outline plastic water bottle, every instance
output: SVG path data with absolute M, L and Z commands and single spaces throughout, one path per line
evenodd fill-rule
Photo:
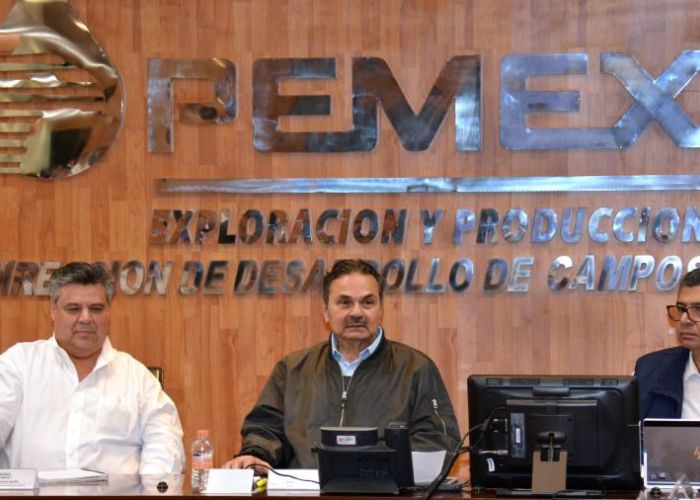
M 195 439 L 192 444 L 191 453 L 192 468 L 191 477 L 191 487 L 193 492 L 200 492 L 206 489 L 208 477 L 208 470 L 213 468 L 213 460 L 214 448 L 208 438 L 209 434 L 209 430 L 198 430 Z

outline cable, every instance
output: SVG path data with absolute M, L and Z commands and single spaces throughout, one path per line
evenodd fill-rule
M 440 474 L 431 482 L 424 494 L 421 496 L 421 500 L 429 500 L 434 493 L 438 490 L 440 484 L 444 481 L 457 458 L 462 452 L 469 451 L 477 446 L 490 426 L 491 422 L 496 411 L 503 409 L 505 407 L 495 407 L 485 420 L 469 429 L 463 436 L 455 450 L 451 452 L 451 456 L 447 457 Z M 480 435 L 476 442 L 471 446 L 462 448 L 467 437 L 476 429 L 480 429 Z
M 245 468 L 261 467 L 270 471 L 279 476 L 293 479 L 304 482 L 308 482 L 319 485 L 320 483 L 319 481 L 303 478 L 298 477 L 293 475 L 280 472 L 272 467 L 267 466 L 262 464 L 251 464 Z

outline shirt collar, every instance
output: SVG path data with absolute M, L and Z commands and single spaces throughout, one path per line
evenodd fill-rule
M 693 359 L 693 355 L 692 351 L 689 351 L 689 355 L 688 359 L 683 376 L 683 381 L 686 381 L 692 377 L 696 376 L 700 376 L 698 368 Z
M 350 376 L 354 373 L 354 369 L 363 361 L 372 355 L 377 349 L 383 337 L 383 330 L 380 326 L 376 332 L 374 341 L 366 348 L 361 351 L 357 359 L 352 362 L 347 361 L 337 348 L 338 344 L 336 332 L 331 332 L 331 344 L 332 356 L 339 364 L 342 372 L 344 376 Z
M 97 360 L 94 370 L 98 369 L 108 364 L 115 358 L 115 349 L 112 347 L 109 336 L 106 335 L 101 352 Z M 66 361 L 70 361 L 70 358 L 67 352 L 58 344 L 54 333 L 49 340 L 49 341 Z

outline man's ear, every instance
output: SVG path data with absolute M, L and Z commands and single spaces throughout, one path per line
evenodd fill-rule
M 52 321 L 55 321 L 55 318 L 57 306 L 55 302 L 52 301 L 51 303 L 50 312 L 50 316 Z
M 328 323 L 329 321 L 328 312 L 328 308 L 326 304 L 324 304 L 322 311 L 325 322 Z

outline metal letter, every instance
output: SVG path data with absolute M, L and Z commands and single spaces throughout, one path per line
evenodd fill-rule
M 506 260 L 501 258 L 494 258 L 489 260 L 483 286 L 484 291 L 490 292 L 499 290 L 505 284 L 508 274 L 508 264 Z M 497 281 L 494 281 L 494 273 L 497 277 Z
M 257 263 L 252 260 L 241 260 L 239 263 L 235 279 L 233 292 L 236 294 L 244 294 L 249 292 L 253 287 L 257 281 L 258 271 Z
M 621 291 L 626 290 L 629 282 L 632 265 L 632 256 L 628 255 L 621 256 L 619 265 L 615 268 L 615 262 L 616 258 L 612 255 L 607 255 L 604 260 L 600 274 L 597 290 L 601 291 L 606 290 L 613 290 L 617 289 Z
M 654 270 L 655 260 L 653 256 L 647 255 L 639 255 L 634 258 L 633 270 L 628 291 L 637 291 L 639 280 L 644 279 L 650 276 Z
M 430 271 L 428 281 L 425 292 L 432 294 L 439 293 L 443 293 L 445 289 L 445 284 L 436 283 L 437 277 L 439 271 L 441 260 L 440 258 L 433 258 L 431 262 Z
M 201 286 L 204 273 L 204 267 L 200 261 L 186 261 L 183 266 L 183 270 L 181 276 L 179 290 L 182 295 L 194 295 Z
M 657 289 L 661 291 L 670 291 L 677 285 L 681 278 L 682 268 L 682 260 L 677 256 L 667 256 L 661 260 L 656 273 L 655 280 Z M 669 274 L 667 269 L 671 269 L 670 277 L 667 281 L 665 277 Z
M 282 293 L 290 294 L 297 293 L 300 289 L 303 283 L 303 276 L 305 269 L 305 265 L 303 261 L 299 260 L 291 260 L 286 267 L 286 273 L 287 279 L 281 286 Z
M 221 283 L 226 279 L 226 273 L 229 267 L 229 260 L 212 260 L 209 264 L 204 286 L 202 291 L 206 295 L 222 295 L 225 291 Z
M 262 237 L 264 221 L 260 210 L 250 209 L 244 213 L 239 222 L 238 232 L 241 243 L 251 244 L 256 243 Z M 251 220 L 254 224 L 254 230 L 252 234 L 249 234 L 249 229 Z
M 400 289 L 402 283 L 405 275 L 405 265 L 402 259 L 391 259 L 384 266 L 382 273 L 384 280 L 384 292 L 393 292 Z M 393 273 L 395 275 L 394 279 L 389 279 Z
M 365 113 L 373 119 L 373 124 L 376 130 L 376 101 L 380 101 L 385 112 L 405 149 L 412 151 L 421 151 L 429 147 L 445 117 L 454 98 L 455 102 L 455 137 L 456 149 L 460 151 L 476 151 L 480 149 L 481 137 L 481 95 L 480 82 L 481 72 L 479 56 L 455 56 L 447 62 L 430 91 L 419 113 L 415 114 L 386 62 L 380 58 L 353 58 L 353 78 L 354 96 L 373 96 L 376 100 L 371 100 Z M 360 106 L 368 101 L 359 101 Z M 353 100 L 353 111 L 355 111 L 355 100 Z
M 603 217 L 611 218 L 612 210 L 610 207 L 600 207 L 594 211 L 589 221 L 588 227 L 589 237 L 594 241 L 598 243 L 606 243 L 609 239 L 609 235 L 605 232 L 600 232 L 599 230 L 600 222 Z
M 206 103 L 178 103 L 178 115 L 180 123 L 226 123 L 234 119 L 236 112 L 235 92 L 236 80 L 236 71 L 233 63 L 224 59 L 163 59 L 153 58 L 148 60 L 148 152 L 153 153 L 174 153 L 173 104 L 173 79 L 202 79 L 212 81 L 214 89 L 213 99 Z
M 466 209 L 459 209 L 456 211 L 453 237 L 454 244 L 461 244 L 463 241 L 463 234 L 474 229 L 475 221 L 475 214 L 472 210 Z
M 285 243 L 286 241 L 287 226 L 288 222 L 288 217 L 286 212 L 282 210 L 272 210 L 270 214 L 266 239 L 266 244 L 281 243 Z
M 274 284 L 275 282 L 279 282 L 282 277 L 283 264 L 281 260 L 265 260 L 261 266 L 260 277 L 258 285 L 258 293 L 262 295 L 273 295 L 278 292 L 278 288 Z
M 424 287 L 421 283 L 414 283 L 417 277 L 418 271 L 418 259 L 412 259 L 409 264 L 408 270 L 405 283 L 405 293 L 414 293 L 423 291 Z
M 50 293 L 47 285 L 54 271 L 60 267 L 61 263 L 57 261 L 45 261 L 39 266 L 39 270 L 34 283 L 34 294 L 37 296 L 48 296 Z
M 624 243 L 629 243 L 634 241 L 634 237 L 633 233 L 624 229 L 624 223 L 625 219 L 631 219 L 637 214 L 637 209 L 633 207 L 625 207 L 618 211 L 613 220 L 613 233 L 617 240 Z
M 145 269 L 142 263 L 135 260 L 131 260 L 121 269 L 119 282 L 120 290 L 126 295 L 135 295 L 143 285 L 145 276 Z
M 666 207 L 659 210 L 656 215 L 653 222 L 652 233 L 655 239 L 662 243 L 668 243 L 674 239 L 679 229 L 680 223 L 680 218 L 678 212 L 675 208 Z M 669 223 L 666 225 L 666 220 Z
M 547 279 L 547 283 L 550 290 L 557 291 L 566 288 L 569 282 L 569 278 L 565 277 L 558 281 L 555 280 L 559 269 L 571 269 L 573 266 L 573 262 L 570 256 L 560 256 L 553 260 L 549 267 Z
M 477 234 L 476 243 L 496 243 L 496 230 L 499 220 L 499 213 L 494 209 L 481 209 L 480 218 Z
M 698 213 L 696 207 L 692 206 L 693 207 L 687 207 L 685 212 L 682 236 L 682 242 L 686 243 L 691 241 L 691 239 L 696 242 L 700 242 L 700 217 L 698 217 Z
M 576 219 L 573 231 L 571 229 L 571 224 L 573 209 L 569 208 L 565 209 L 562 219 L 562 223 L 560 233 L 562 241 L 568 244 L 574 244 L 579 242 L 581 238 L 583 230 L 583 226 L 586 213 L 586 208 L 579 207 L 576 211 Z
M 424 209 L 420 211 L 423 228 L 423 244 L 426 245 L 432 244 L 434 233 L 435 228 L 438 222 L 441 218 L 444 213 L 444 209 L 436 209 L 432 216 L 429 209 Z
M 619 145 L 612 131 L 608 128 L 535 129 L 527 126 L 527 115 L 533 113 L 580 112 L 580 93 L 576 91 L 527 91 L 527 80 L 532 76 L 555 75 L 587 74 L 588 56 L 584 52 L 575 54 L 556 54 L 512 55 L 504 57 L 501 62 L 500 119 L 500 141 L 504 148 L 517 150 L 532 149 L 591 149 L 610 148 L 617 149 Z
M 543 243 L 551 240 L 554 236 L 556 234 L 558 221 L 556 212 L 552 209 L 548 208 L 537 208 L 535 213 L 531 238 L 532 243 Z
M 289 236 L 289 243 L 292 244 L 296 243 L 300 236 L 303 238 L 303 242 L 307 244 L 313 243 L 310 218 L 311 220 L 310 210 L 302 207 L 299 211 Z
M 158 261 L 154 260 L 150 262 L 143 288 L 143 293 L 146 295 L 150 295 L 154 284 L 155 284 L 158 295 L 165 295 L 167 291 L 168 286 L 174 265 L 174 261 L 166 261 L 164 268 L 162 270 Z
M 408 209 L 401 209 L 399 212 L 398 220 L 393 209 L 386 209 L 382 230 L 381 241 L 382 244 L 386 244 L 390 242 L 399 245 L 404 242 L 408 213 Z
M 376 108 L 372 116 L 373 97 L 353 92 L 353 125 L 351 131 L 339 132 L 282 132 L 279 128 L 279 120 L 280 116 L 329 115 L 331 110 L 330 95 L 279 95 L 279 82 L 286 79 L 330 79 L 336 76 L 336 64 L 334 59 L 326 58 L 291 58 L 289 59 L 261 59 L 254 62 L 253 69 L 253 110 L 254 144 L 257 151 L 272 152 L 333 152 L 370 151 L 376 146 L 377 137 Z
M 623 115 L 613 127 L 620 138 L 620 147 L 628 147 L 636 141 L 652 120 L 656 120 L 679 147 L 686 148 L 700 148 L 700 130 L 675 100 L 700 70 L 700 50 L 688 50 L 681 53 L 657 79 L 653 79 L 640 65 L 634 57 L 621 53 L 601 53 L 601 72 L 613 75 L 636 101 Z
M 362 209 L 355 218 L 353 225 L 353 235 L 356 241 L 362 244 L 369 244 L 377 235 L 379 230 L 377 213 L 370 209 Z M 367 222 L 367 234 L 363 234 L 362 231 L 366 220 Z
M 456 292 L 462 292 L 468 289 L 469 286 L 473 280 L 474 274 L 474 268 L 473 263 L 471 260 L 463 258 L 458 260 L 452 266 L 449 275 L 449 285 L 452 290 Z M 464 272 L 464 277 L 462 281 L 457 281 L 461 270 Z
M 528 217 L 527 212 L 519 208 L 512 208 L 507 213 L 503 222 L 502 232 L 505 240 L 510 243 L 515 243 L 521 241 L 524 237 L 528 228 Z M 513 222 L 517 220 L 517 230 L 513 230 Z
M 529 289 L 529 279 L 531 276 L 531 267 L 535 261 L 534 257 L 516 257 L 513 262 L 513 271 L 507 288 L 507 292 L 526 293 Z M 521 281 L 522 278 L 525 281 Z
M 591 291 L 595 289 L 594 285 L 595 263 L 595 256 L 591 255 L 586 255 L 575 277 L 571 281 L 567 287 L 571 290 L 577 289 L 579 285 L 585 286 L 585 289 Z

